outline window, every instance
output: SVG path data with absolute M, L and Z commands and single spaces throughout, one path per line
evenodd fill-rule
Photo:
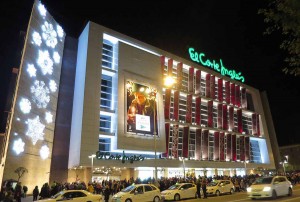
M 102 74 L 101 85 L 101 94 L 100 107 L 102 108 L 111 109 L 112 95 L 112 77 L 107 75 Z
M 99 141 L 99 151 L 110 151 L 110 147 L 111 139 L 109 138 L 101 138 L 100 136 Z
M 102 54 L 102 67 L 108 68 L 111 69 L 113 68 L 113 47 L 111 43 L 107 40 L 105 40 L 103 41 Z
M 144 188 L 145 188 L 145 192 L 152 191 L 152 190 L 151 186 L 145 185 Z
M 104 115 L 100 114 L 100 126 L 99 131 L 102 132 L 110 133 L 111 129 L 111 116 Z
M 250 161 L 254 163 L 261 163 L 261 158 L 259 144 L 257 140 L 251 140 L 250 138 Z

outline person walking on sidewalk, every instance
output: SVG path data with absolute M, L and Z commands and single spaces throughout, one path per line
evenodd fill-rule
M 202 180 L 201 185 L 203 192 L 203 199 L 206 199 L 207 197 L 207 192 L 206 194 L 207 189 L 206 188 L 207 184 L 207 180 L 205 176 L 204 176 Z
M 110 189 L 108 185 L 105 186 L 104 194 L 104 198 L 105 202 L 108 202 L 109 201 L 110 193 Z
M 33 191 L 33 201 L 37 201 L 39 193 L 38 185 L 37 187 L 36 185 Z
M 200 198 L 201 198 L 201 179 L 199 175 L 199 179 L 198 177 L 196 185 L 197 189 L 197 197 Z

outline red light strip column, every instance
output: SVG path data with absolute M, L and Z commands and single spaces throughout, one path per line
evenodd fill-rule
M 201 123 L 201 97 L 197 97 L 196 100 L 196 104 L 195 109 L 196 107 L 195 117 L 195 121 L 197 125 L 200 125 Z
M 201 72 L 202 71 L 198 70 L 196 72 L 196 77 L 195 90 L 195 94 L 201 94 Z
M 237 160 L 236 147 L 236 135 L 232 135 L 232 160 L 235 161 Z
M 224 133 L 225 132 L 220 132 L 220 161 L 224 161 L 225 159 L 225 152 L 224 154 L 225 149 L 224 136 L 225 138 Z
M 192 94 L 188 95 L 187 94 L 187 98 L 186 113 L 186 123 L 191 123 L 192 119 Z
M 226 134 L 226 161 L 232 161 L 232 135 L 230 134 Z
M 209 98 L 211 97 L 210 94 L 210 74 L 206 74 L 206 85 L 205 92 L 206 90 L 205 95 L 205 96 Z
M 166 89 L 165 92 L 165 101 L 164 105 L 165 103 L 164 109 L 164 113 L 165 119 L 170 119 L 170 109 L 171 93 L 171 89 Z
M 162 154 L 163 157 L 168 158 L 169 154 L 169 145 L 170 139 L 169 141 L 170 133 L 169 135 L 170 131 L 170 125 L 171 124 L 167 123 L 165 125 L 166 141 L 166 152 Z
M 218 79 L 218 98 L 219 102 L 223 102 L 223 79 Z
M 213 99 L 215 99 L 215 76 L 213 75 L 211 75 L 210 82 L 210 97 Z
M 195 160 L 200 160 L 202 159 L 201 154 L 201 148 L 202 150 L 201 145 L 201 129 L 196 129 L 196 135 L 195 139 L 196 137 L 196 141 L 195 156 Z
M 177 88 L 180 92 L 182 85 L 182 81 L 183 77 L 182 79 L 183 70 L 183 66 L 182 62 L 181 62 L 177 64 L 177 82 L 176 80 L 177 84 Z
M 195 68 L 191 67 L 189 69 L 188 85 L 188 92 L 193 93 L 194 91 L 194 69 Z
M 183 148 L 182 155 L 183 157 L 188 158 L 189 154 L 188 156 L 189 150 L 189 127 L 184 127 L 183 130 L 183 146 L 182 150 Z
M 219 161 L 220 159 L 220 141 L 219 132 L 214 132 L 214 159 L 215 161 Z
M 173 106 L 174 113 L 174 117 L 175 121 L 178 121 L 179 119 L 179 91 L 175 91 L 174 94 L 174 108 Z
M 202 160 L 208 160 L 208 130 L 204 130 L 202 131 L 203 141 L 201 146 L 202 150 Z
M 211 100 L 212 101 L 208 101 L 207 104 L 207 123 L 208 127 L 213 127 L 213 101 Z

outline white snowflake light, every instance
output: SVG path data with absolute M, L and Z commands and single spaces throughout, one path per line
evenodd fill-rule
M 50 87 L 51 92 L 56 92 L 57 88 L 57 85 L 55 81 L 54 80 L 50 80 L 49 85 L 49 89 Z
M 39 10 L 41 16 L 45 17 L 46 15 L 46 10 L 43 4 L 39 4 L 38 6 L 38 10 Z
M 31 109 L 31 103 L 28 99 L 24 98 L 22 98 L 19 104 L 21 111 L 25 114 L 26 114 L 30 113 Z
M 20 137 L 19 139 L 14 141 L 13 145 L 13 149 L 16 153 L 18 155 L 24 151 L 24 148 L 25 144 Z
M 30 77 L 35 77 L 36 75 L 36 69 L 34 65 L 32 64 L 28 64 L 27 71 L 28 72 Z
M 50 57 L 49 52 L 47 50 L 43 51 L 40 51 L 39 49 L 39 56 L 37 62 L 40 67 L 41 67 L 41 72 L 42 70 L 43 75 L 49 74 L 50 76 L 53 72 L 53 62 Z
M 26 136 L 29 136 L 32 140 L 33 145 L 35 145 L 38 140 L 43 140 L 44 138 L 44 132 L 45 125 L 40 122 L 39 116 L 35 116 L 37 117 L 33 119 L 28 119 L 27 121 L 28 129 L 26 133 Z
M 42 36 L 45 41 L 46 41 L 46 45 L 49 47 L 55 48 L 55 47 L 57 44 L 57 34 L 55 30 L 53 29 L 53 25 L 51 23 L 45 22 L 43 26 L 42 24 L 42 32 L 43 30 Z
M 38 32 L 34 31 L 32 35 L 33 41 L 33 43 L 39 46 L 41 45 L 42 41 L 40 34 Z
M 60 61 L 60 56 L 56 50 L 53 54 L 53 58 L 55 63 L 59 63 Z
M 52 116 L 51 112 L 46 112 L 45 115 L 45 119 L 47 123 L 52 123 L 53 121 L 53 114 Z
M 42 81 L 35 81 L 34 84 L 35 85 L 31 87 L 31 93 L 33 93 L 33 100 L 37 105 L 38 108 L 46 108 L 47 104 L 49 103 L 50 99 L 49 92 L 50 94 L 49 88 L 44 85 L 46 84 Z
M 57 25 L 57 33 L 60 38 L 62 38 L 64 36 L 64 32 L 61 26 L 59 25 Z
M 44 159 L 48 158 L 50 152 L 48 147 L 49 146 L 45 145 L 41 147 L 40 151 L 40 155 L 42 159 Z

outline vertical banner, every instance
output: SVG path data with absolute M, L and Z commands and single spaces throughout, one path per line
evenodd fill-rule
M 169 59 L 168 62 L 168 76 L 172 76 L 173 74 L 173 59 Z
M 165 75 L 165 56 L 161 56 L 160 58 L 161 64 L 161 70 L 162 74 L 160 75 Z
M 203 137 L 202 142 L 201 148 L 202 150 L 202 160 L 208 160 L 208 139 L 209 131 L 207 130 L 203 130 L 202 133 L 202 139 Z
M 250 137 L 246 136 L 245 139 L 245 159 L 246 161 L 250 161 Z
M 191 123 L 192 119 L 192 94 L 188 95 L 187 94 L 187 98 L 186 113 L 186 123 Z
M 208 116 L 207 120 L 207 123 L 208 127 L 213 127 L 213 101 L 211 100 L 207 102 L 207 118 Z
M 195 68 L 191 67 L 189 69 L 188 85 L 188 91 L 189 93 L 193 93 L 194 91 L 194 69 Z
M 157 134 L 157 116 L 156 95 L 156 91 L 154 88 L 140 84 L 131 81 L 127 81 L 127 132 L 135 133 L 148 134 L 154 134 L 154 127 Z
M 230 83 L 231 82 L 227 81 L 225 83 L 225 100 L 227 104 L 230 104 Z
M 246 92 L 246 88 L 242 88 L 241 91 L 241 106 L 243 109 L 247 109 L 247 103 Z
M 177 64 L 177 82 L 176 80 L 177 84 L 177 88 L 180 92 L 182 86 L 183 72 L 183 63 L 181 62 Z
M 210 74 L 206 74 L 206 81 L 205 96 L 208 98 L 212 97 L 210 95 Z
M 189 127 L 184 127 L 183 130 L 183 138 L 182 157 L 187 158 L 189 157 Z
M 221 79 L 218 79 L 218 98 L 219 102 L 223 102 L 223 79 L 219 78 Z
M 226 134 L 226 161 L 231 161 L 232 159 L 232 135 L 230 134 Z
M 209 96 L 213 99 L 215 99 L 215 76 L 213 75 L 211 75 L 210 82 L 210 95 L 212 96 Z
M 225 152 L 224 154 L 225 148 L 224 136 L 225 138 L 224 133 L 225 132 L 220 132 L 220 140 L 219 138 L 220 142 L 220 161 L 224 161 L 225 159 Z
M 245 136 L 241 136 L 239 137 L 240 147 L 240 161 L 245 161 Z
M 235 161 L 237 160 L 236 145 L 237 144 L 236 139 L 237 139 L 236 135 L 233 134 L 232 137 L 232 160 Z
M 165 103 L 164 109 L 164 113 L 165 119 L 170 119 L 170 109 L 171 93 L 171 89 L 168 89 L 168 87 L 165 91 L 165 101 L 164 105 Z
M 196 79 L 195 90 L 195 94 L 201 94 L 201 71 L 200 70 L 196 70 Z
M 177 158 L 178 158 L 178 144 L 179 130 L 179 126 L 177 125 L 173 125 L 173 129 L 172 142 L 172 150 L 171 148 L 172 153 L 172 157 Z
M 170 133 L 169 135 L 170 131 L 170 125 L 171 124 L 167 123 L 165 125 L 166 141 L 166 152 L 162 154 L 162 157 L 168 158 L 169 156 L 169 145 L 170 139 L 169 141 Z
M 217 127 L 218 129 L 222 129 L 222 117 L 223 119 L 222 112 L 223 106 L 220 102 L 217 106 Z
M 238 132 L 241 133 L 243 132 L 242 119 L 242 111 L 243 110 L 239 109 L 237 111 L 237 118 Z
M 200 125 L 201 123 L 201 97 L 196 97 L 196 107 L 195 105 L 196 110 L 195 115 L 195 119 L 196 125 Z
M 231 105 L 229 108 L 229 129 L 230 131 L 234 131 L 234 109 Z
M 258 114 L 256 114 L 256 119 L 257 125 L 256 123 L 257 129 L 257 136 L 260 137 L 261 136 L 260 129 L 260 115 Z
M 196 137 L 196 141 L 195 156 L 195 160 L 201 160 L 201 148 L 202 150 L 201 145 L 201 129 L 198 129 L 197 127 L 196 131 L 196 135 L 195 139 Z
M 253 113 L 252 116 L 252 135 L 258 136 L 257 135 L 257 117 L 255 113 Z
M 223 130 L 228 130 L 228 111 L 227 113 L 228 109 L 227 111 L 227 105 L 224 104 L 222 108 L 222 118 Z
M 172 117 L 176 120 L 174 121 L 178 121 L 179 119 L 179 91 L 177 90 L 175 91 L 174 92 L 174 105 L 173 110 L 174 110 L 173 112 L 174 116 Z
M 237 104 L 235 102 L 235 85 L 236 84 L 232 83 L 230 85 L 230 103 L 233 105 Z
M 220 141 L 219 132 L 214 132 L 214 161 L 219 161 L 220 159 Z
M 241 98 L 240 91 L 240 87 L 241 86 L 237 85 L 235 87 L 235 98 L 236 102 L 235 100 L 237 106 L 240 107 L 241 107 Z

